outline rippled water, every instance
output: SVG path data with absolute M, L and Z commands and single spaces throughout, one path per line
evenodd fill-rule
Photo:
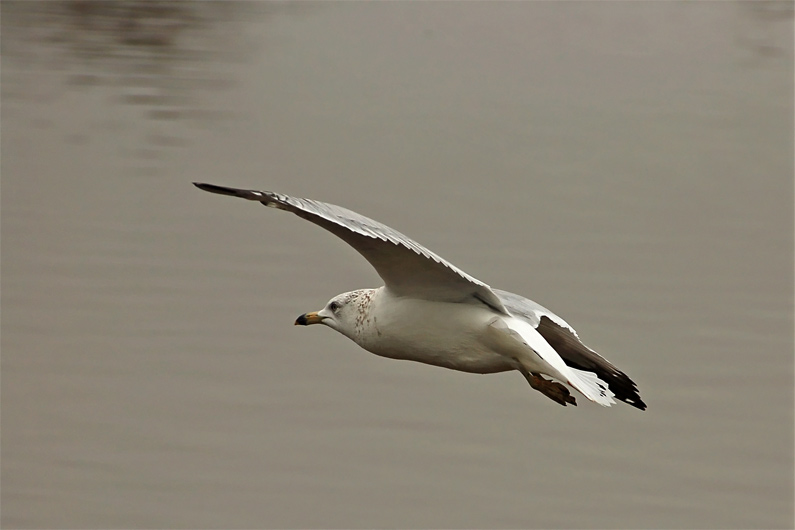
M 793 70 L 791 3 L 335 3 L 311 4 L 80 2 L 3 2 L 2 237 L 2 527 L 15 528 L 469 527 L 474 528 L 792 528 L 793 518 Z M 530 389 L 518 373 L 479 376 L 376 358 L 330 330 L 292 326 L 297 314 L 319 308 L 336 292 L 380 284 L 366 263 L 336 238 L 293 216 L 197 191 L 193 180 L 269 189 L 344 205 L 403 231 L 486 283 L 529 296 L 563 315 L 589 343 L 637 381 L 649 411 L 590 405 L 563 409 Z

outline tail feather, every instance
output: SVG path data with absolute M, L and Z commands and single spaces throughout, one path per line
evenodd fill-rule
M 574 381 L 569 379 L 568 383 L 577 389 L 590 400 L 603 406 L 608 407 L 616 403 L 613 398 L 614 394 L 610 389 L 607 383 L 603 382 L 595 373 L 568 367 L 577 379 Z
M 508 337 L 512 339 L 506 344 L 501 342 L 499 347 L 504 347 L 508 350 L 507 354 L 520 361 L 527 372 L 545 374 L 567 383 L 579 391 L 588 399 L 603 406 L 608 407 L 616 402 L 612 399 L 614 395 L 607 384 L 594 373 L 574 368 L 567 365 L 559 355 L 529 322 L 516 318 L 507 318 L 497 317 L 490 322 L 489 328 L 495 333 L 495 338 Z M 523 345 L 517 350 L 511 347 L 516 344 Z

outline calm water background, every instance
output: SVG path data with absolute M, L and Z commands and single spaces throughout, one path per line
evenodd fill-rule
M 468 527 L 489 528 L 793 528 L 793 65 L 792 3 L 338 3 L 310 4 L 77 2 L 9 2 L 2 4 L 2 526 L 8 528 Z M 293 319 L 343 290 L 381 285 L 371 268 L 342 242 L 292 215 L 197 191 L 193 180 L 274 190 L 344 205 L 399 229 L 489 284 L 527 295 L 565 316 L 587 342 L 633 376 L 650 408 L 644 414 L 627 406 L 563 408 L 535 393 L 517 373 L 479 376 L 376 358 L 327 328 L 294 328 Z

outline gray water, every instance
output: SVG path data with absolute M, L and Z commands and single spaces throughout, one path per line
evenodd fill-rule
M 302 4 L 179 3 L 174 5 L 64 2 L 2 2 L 2 527 L 7 528 L 434 528 L 793 528 L 793 25 L 791 3 L 342 3 Z M 194 189 L 191 180 L 272 190 L 344 205 L 399 229 L 486 283 L 534 298 L 575 325 L 583 339 L 635 379 L 649 408 L 644 413 L 621 404 L 606 410 L 585 401 L 564 409 L 536 392 L 516 373 L 480 376 L 374 357 L 326 327 L 294 328 L 292 320 L 345 290 L 381 285 L 367 263 L 341 241 L 295 216 Z

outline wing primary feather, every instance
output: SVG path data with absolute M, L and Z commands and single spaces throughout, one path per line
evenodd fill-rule
M 309 199 L 297 198 L 272 192 L 240 189 L 204 183 L 193 183 L 196 187 L 208 192 L 242 198 L 291 212 L 329 231 L 346 242 L 357 251 L 374 267 L 389 289 L 400 295 L 443 301 L 482 301 L 499 313 L 508 314 L 501 300 L 490 287 L 396 230 L 362 215 L 342 207 Z M 478 299 L 472 298 L 473 291 Z

